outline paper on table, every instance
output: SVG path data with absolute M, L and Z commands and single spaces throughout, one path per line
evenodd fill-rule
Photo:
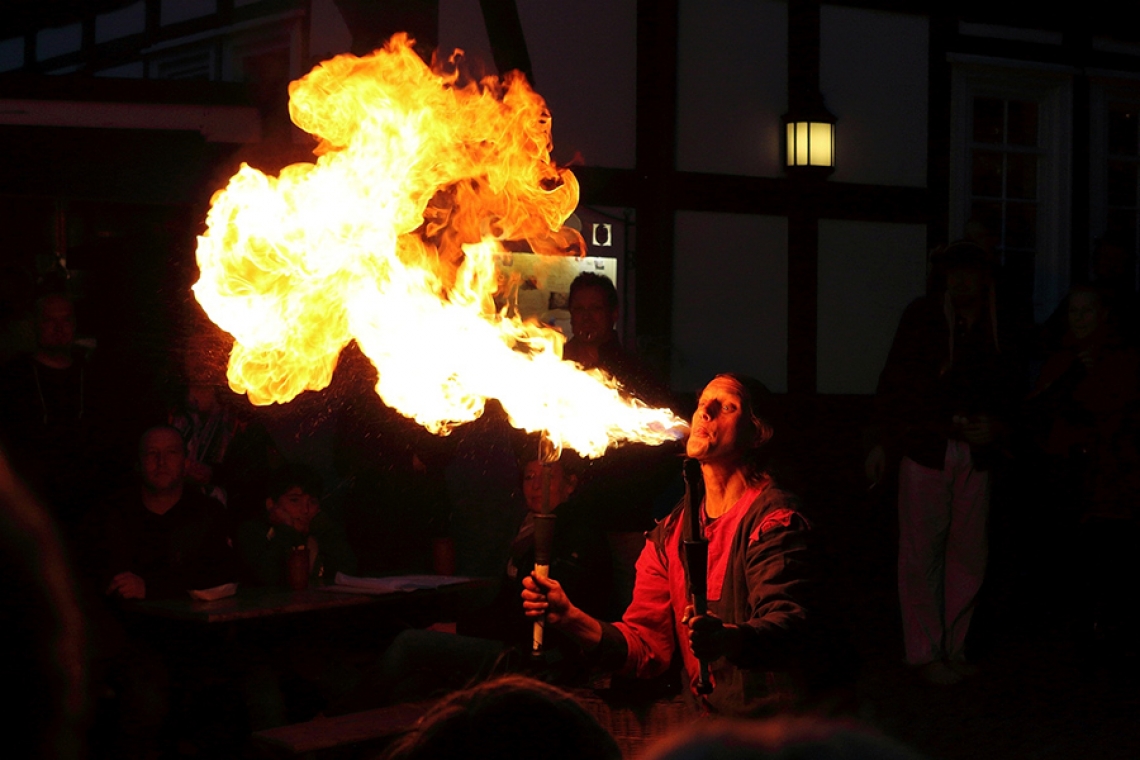
M 432 575 L 417 575 L 382 577 L 357 577 L 338 572 L 335 578 L 335 586 L 324 587 L 331 590 L 352 591 L 359 593 L 379 594 L 407 592 L 423 589 L 433 589 L 467 582 L 471 579 L 465 577 Z
M 237 583 L 230 583 L 207 589 L 197 590 L 189 590 L 188 593 L 194 599 L 200 601 L 214 601 L 236 595 Z

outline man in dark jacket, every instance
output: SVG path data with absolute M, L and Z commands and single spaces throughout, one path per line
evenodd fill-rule
M 985 572 L 988 549 L 986 528 L 991 486 L 990 470 L 999 457 L 1009 410 L 1018 397 L 1015 371 L 999 345 L 993 277 L 986 253 L 972 243 L 955 243 L 936 256 L 931 294 L 914 301 L 904 312 L 879 383 L 876 402 L 881 442 L 868 459 L 868 474 L 875 480 L 882 477 L 889 451 L 901 457 L 899 472 L 899 588 L 907 660 L 929 683 L 951 685 L 974 672 L 965 655 L 965 638 Z
M 181 435 L 173 428 L 156 426 L 142 436 L 139 453 L 140 484 L 120 493 L 108 503 L 101 526 L 100 563 L 107 595 L 127 599 L 149 599 L 183 596 L 187 591 L 211 588 L 236 580 L 233 553 L 229 545 L 223 509 L 218 502 L 184 486 L 186 451 Z

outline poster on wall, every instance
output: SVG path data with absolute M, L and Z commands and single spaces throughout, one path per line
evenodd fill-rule
M 618 287 L 617 258 L 589 257 L 581 258 L 541 256 L 531 253 L 505 252 L 495 257 L 502 284 L 500 309 L 505 303 L 514 302 L 521 319 L 533 319 L 558 329 L 570 339 L 572 335 L 568 305 L 568 294 L 571 282 L 582 272 L 593 272 L 607 277 Z

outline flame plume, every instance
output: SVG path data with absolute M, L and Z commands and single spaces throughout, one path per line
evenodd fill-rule
M 201 275 L 193 291 L 210 318 L 236 338 L 227 371 L 230 387 L 256 404 L 283 403 L 329 384 L 340 352 L 354 338 L 379 371 L 376 390 L 386 403 L 437 434 L 480 416 L 488 399 L 499 399 L 514 426 L 547 434 L 557 447 L 568 446 L 587 456 L 600 456 L 610 444 L 632 440 L 658 443 L 681 436 L 685 424 L 671 413 L 621 396 L 613 379 L 561 360 L 564 337 L 556 331 L 515 318 L 494 303 L 498 282 L 494 259 L 502 240 L 527 240 L 538 253 L 580 254 L 585 248 L 578 232 L 562 226 L 579 202 L 574 174 L 550 161 L 550 117 L 543 100 L 518 73 L 460 85 L 458 73 L 431 69 L 414 53 L 407 35 L 397 35 L 381 50 L 362 58 L 344 54 L 321 64 L 289 88 L 292 121 L 319 139 L 316 162 L 290 165 L 273 178 L 245 164 L 214 197 L 196 253 Z

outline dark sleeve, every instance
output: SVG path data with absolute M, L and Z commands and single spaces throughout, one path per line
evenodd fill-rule
M 235 538 L 235 545 L 243 570 L 243 576 L 255 585 L 270 586 L 283 585 L 285 581 L 285 565 L 288 554 L 294 546 L 305 544 L 305 538 L 291 527 L 279 525 L 271 526 L 264 520 L 250 520 L 239 526 Z
M 172 538 L 171 555 L 164 567 L 158 568 L 148 576 L 144 575 L 147 599 L 180 596 L 187 591 L 211 588 L 238 580 L 236 562 L 231 546 L 221 505 L 212 499 L 204 499 L 187 505 L 191 510 L 187 518 L 177 529 L 177 534 Z
M 314 569 L 323 567 L 323 577 L 327 582 L 332 583 L 338 571 L 351 575 L 357 572 L 357 560 L 348 540 L 346 531 L 342 523 L 322 510 L 314 517 L 310 526 L 310 533 L 317 540 L 318 552 L 318 562 Z
M 941 407 L 937 390 L 939 379 L 938 355 L 941 347 L 933 344 L 940 340 L 948 340 L 948 335 L 939 330 L 933 303 L 924 298 L 911 303 L 902 316 L 877 387 L 875 409 L 883 445 L 896 450 L 901 446 L 901 439 L 908 429 L 919 428 L 945 436 L 950 434 L 952 425 Z
M 746 574 L 751 618 L 741 627 L 746 637 L 741 655 L 733 660 L 734 664 L 745 669 L 778 670 L 784 668 L 803 651 L 810 634 L 809 599 L 814 590 L 807 524 L 798 514 L 792 514 L 787 526 L 777 525 L 764 531 L 763 522 L 758 538 L 748 544 Z
M 600 670 L 612 672 L 618 671 L 626 664 L 629 654 L 628 644 L 624 635 L 611 623 L 601 622 L 602 636 L 598 646 L 589 656 L 592 665 Z
M 90 534 L 94 537 L 95 545 L 89 553 L 91 564 L 98 576 L 96 580 L 101 591 L 108 586 L 112 578 L 123 572 L 136 572 L 133 548 L 138 542 L 136 526 L 126 518 L 122 509 L 118 505 L 104 504 L 97 508 L 96 515 L 92 518 Z

